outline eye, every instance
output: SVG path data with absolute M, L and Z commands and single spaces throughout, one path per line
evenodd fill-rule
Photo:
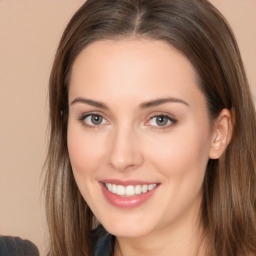
M 107 120 L 100 115 L 98 114 L 90 114 L 86 115 L 81 118 L 80 117 L 80 122 L 81 120 L 83 124 L 91 127 L 96 126 L 102 125 L 107 123 Z
M 168 127 L 173 124 L 175 124 L 177 121 L 170 117 L 166 115 L 158 115 L 151 117 L 149 121 L 148 122 L 149 125 L 159 127 Z

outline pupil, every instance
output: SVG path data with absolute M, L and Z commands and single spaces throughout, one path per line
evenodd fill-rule
M 163 126 L 167 124 L 168 123 L 168 119 L 166 117 L 162 116 L 158 116 L 156 121 L 159 126 Z
M 97 115 L 93 115 L 92 118 L 92 123 L 96 125 L 100 124 L 102 121 L 102 117 Z

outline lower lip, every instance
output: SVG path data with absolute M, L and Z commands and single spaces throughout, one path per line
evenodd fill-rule
M 103 193 L 106 199 L 113 205 L 120 208 L 130 208 L 137 207 L 141 205 L 151 198 L 157 190 L 158 186 L 155 188 L 149 191 L 148 192 L 133 196 L 119 196 L 110 192 L 105 186 L 103 183 L 100 183 Z

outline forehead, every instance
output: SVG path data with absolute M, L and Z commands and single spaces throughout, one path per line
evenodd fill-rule
M 147 68 L 151 68 L 155 69 L 155 73 L 165 72 L 167 69 L 169 72 L 171 67 L 176 72 L 181 64 L 183 69 L 183 71 L 188 73 L 196 79 L 196 73 L 193 67 L 187 58 L 177 50 L 165 41 L 155 40 L 143 38 L 123 38 L 125 39 L 109 40 L 100 40 L 92 43 L 83 49 L 74 62 L 72 68 L 72 74 L 77 73 L 83 69 L 83 72 L 86 72 L 86 68 L 91 69 L 95 68 L 99 69 L 103 68 L 107 71 L 113 71 L 113 68 L 120 72 L 123 69 L 133 73 L 137 70 L 140 73 Z M 148 78 L 151 74 L 147 74 Z
M 69 94 L 70 98 L 81 96 L 97 97 L 98 100 L 103 101 L 110 95 L 113 99 L 123 97 L 124 100 L 130 96 L 134 99 L 144 96 L 144 98 L 177 97 L 189 98 L 191 96 L 197 96 L 201 93 L 198 86 L 196 71 L 188 59 L 167 43 L 163 41 L 144 39 L 133 39 L 112 40 L 103 40 L 95 42 L 83 49 L 74 62 L 72 68 Z M 79 94 L 88 94 L 86 95 L 77 95 Z

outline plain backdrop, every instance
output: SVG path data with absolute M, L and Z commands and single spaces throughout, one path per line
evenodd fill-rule
M 43 196 L 41 193 L 44 175 L 41 173 L 46 153 L 48 112 L 47 105 L 47 85 L 53 59 L 60 37 L 67 23 L 75 11 L 85 1 L 77 0 L 0 0 L 0 234 L 5 235 L 19 236 L 32 241 L 39 247 L 42 256 L 46 254 L 48 242 L 47 229 L 44 212 Z M 224 14 L 233 29 L 239 44 L 249 81 L 254 94 L 256 94 L 256 0 L 210 0 Z

